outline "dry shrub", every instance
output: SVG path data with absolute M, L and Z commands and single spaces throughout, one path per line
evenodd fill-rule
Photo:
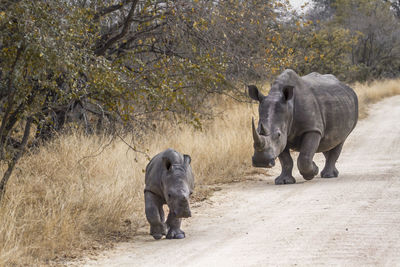
M 72 134 L 57 138 L 36 152 L 29 154 L 22 158 L 9 182 L 6 196 L 0 207 L 0 265 L 23 265 L 42 264 L 57 259 L 68 258 L 79 255 L 79 251 L 101 247 L 115 240 L 123 240 L 131 238 L 139 227 L 145 224 L 143 195 L 144 181 L 144 169 L 147 163 L 146 157 L 129 149 L 122 140 L 109 140 L 101 137 Z M 205 124 L 203 131 L 194 130 L 191 126 L 181 125 L 177 127 L 158 127 L 139 147 L 149 149 L 147 153 L 151 156 L 169 147 L 191 155 L 197 185 L 195 193 L 195 199 L 202 199 L 210 193 L 207 185 L 244 179 L 247 172 L 252 170 L 250 161 L 252 152 L 251 127 L 251 116 L 258 117 L 257 106 L 221 98 L 217 109 L 224 112 L 214 120 Z M 366 85 L 358 84 L 354 86 L 360 99 L 360 111 L 365 117 L 367 104 L 377 101 L 384 97 L 400 93 L 400 80 L 376 82 Z

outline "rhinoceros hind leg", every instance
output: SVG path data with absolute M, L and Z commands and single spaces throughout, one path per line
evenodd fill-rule
M 147 219 L 150 224 L 150 235 L 152 235 L 156 240 L 161 239 L 163 235 L 166 235 L 166 225 L 164 222 L 164 213 L 162 207 L 163 203 L 160 197 L 146 190 L 145 195 L 145 209 L 146 217 Z
M 304 134 L 301 145 L 300 152 L 297 162 L 298 168 L 304 179 L 309 180 L 313 179 L 317 175 L 319 171 L 318 167 L 313 160 L 314 155 L 319 145 L 321 139 L 321 135 L 317 132 L 309 132 Z
M 339 172 L 335 166 L 337 160 L 341 152 L 343 145 L 343 143 L 340 144 L 329 151 L 323 153 L 326 159 L 325 167 L 324 168 L 321 172 L 321 178 L 331 178 L 338 177 L 339 173 Z
M 293 162 L 288 148 L 284 148 L 286 149 L 279 155 L 279 159 L 282 167 L 282 171 L 280 175 L 275 179 L 275 183 L 276 185 L 287 184 L 292 184 L 296 183 L 296 179 L 292 176 Z
M 181 239 L 185 238 L 185 232 L 180 229 L 181 223 L 182 218 L 176 218 L 174 214 L 170 212 L 168 215 L 167 222 L 166 221 L 168 228 L 169 226 L 169 230 L 166 236 L 167 239 Z

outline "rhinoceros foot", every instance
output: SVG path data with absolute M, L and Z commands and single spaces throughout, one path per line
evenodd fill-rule
M 336 168 L 330 169 L 332 168 L 324 168 L 321 172 L 321 178 L 334 178 L 338 177 L 339 173 L 339 172 Z
M 167 227 L 165 223 L 161 223 L 161 225 L 151 225 L 150 230 L 150 235 L 152 235 L 154 239 L 158 240 L 162 238 L 162 236 L 167 234 Z
M 294 177 L 290 175 L 291 176 L 287 175 L 282 175 L 278 176 L 275 180 L 275 184 L 277 185 L 288 184 L 292 184 L 296 183 L 296 181 Z
M 301 172 L 302 175 L 305 180 L 311 180 L 319 173 L 319 169 L 317 165 L 313 162 L 312 161 L 313 167 L 313 171 L 310 173 L 303 173 Z
M 155 240 L 157 240 L 161 239 L 163 235 L 161 234 L 154 234 L 152 235 Z
M 171 228 L 168 232 L 167 236 L 165 237 L 168 239 L 181 239 L 185 238 L 185 234 L 184 231 L 183 231 L 179 229 L 173 229 Z

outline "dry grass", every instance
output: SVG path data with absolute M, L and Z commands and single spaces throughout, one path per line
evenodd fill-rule
M 44 147 L 37 153 L 25 156 L 20 162 L 10 180 L 5 200 L 0 207 L 0 265 L 41 265 L 77 255 L 83 250 L 92 250 L 108 244 L 112 241 L 131 238 L 139 227 L 145 224 L 143 207 L 144 169 L 148 160 L 141 154 L 133 152 L 120 140 L 116 140 L 109 145 L 107 140 L 75 134 L 58 138 Z M 152 156 L 168 147 L 191 155 L 197 184 L 195 199 L 203 199 L 209 192 L 207 185 L 244 179 L 245 173 L 252 170 L 250 161 L 252 152 L 251 127 L 251 116 L 257 117 L 257 106 L 243 103 L 239 104 L 234 102 L 225 100 L 218 108 L 225 111 L 220 117 L 206 124 L 202 133 L 186 126 L 156 132 L 140 146 L 150 149 L 148 154 Z M 358 84 L 355 87 L 360 99 L 360 115 L 365 117 L 367 104 L 377 101 L 384 97 L 400 93 L 400 80 L 377 82 L 367 85 Z
M 359 98 L 359 111 L 360 119 L 367 117 L 368 113 L 368 105 L 374 103 L 378 102 L 384 98 L 400 94 L 400 78 L 395 80 L 390 80 L 376 81 L 369 83 L 364 84 L 358 83 L 353 86 Z

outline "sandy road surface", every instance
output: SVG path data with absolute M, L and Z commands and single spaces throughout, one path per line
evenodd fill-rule
M 294 185 L 275 186 L 273 182 L 275 174 L 279 173 L 279 167 L 273 168 L 274 176 L 263 176 L 261 181 L 252 181 L 226 186 L 208 201 L 193 209 L 193 217 L 182 225 L 187 234 L 187 238 L 183 240 L 168 240 L 154 241 L 151 236 L 144 233 L 131 243 L 118 245 L 113 251 L 107 252 L 96 260 L 86 262 L 87 266 L 216 266 L 336 265 L 359 266 L 371 265 L 400 266 L 400 95 L 383 101 L 372 106 L 370 116 L 366 119 L 360 122 L 346 143 L 338 163 L 340 174 L 338 179 L 326 179 L 316 178 L 311 181 L 303 181 L 296 168 L 294 175 L 298 183 Z M 322 154 L 315 158 L 321 170 L 323 166 Z

